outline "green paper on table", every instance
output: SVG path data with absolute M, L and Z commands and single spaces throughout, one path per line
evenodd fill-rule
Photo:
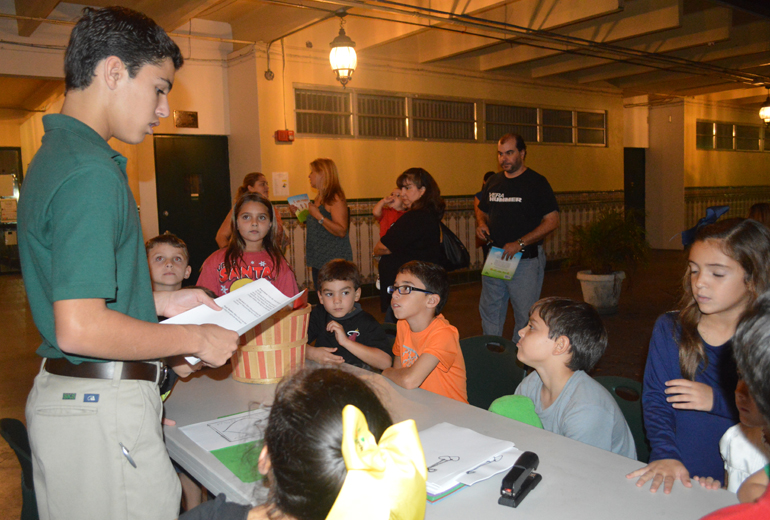
M 252 483 L 260 480 L 264 477 L 258 472 L 258 459 L 264 443 L 261 439 L 257 441 L 250 442 L 211 451 L 212 454 L 240 479 L 243 483 Z

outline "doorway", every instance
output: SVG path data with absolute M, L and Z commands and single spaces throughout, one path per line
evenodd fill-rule
M 159 229 L 160 233 L 170 232 L 184 240 L 188 248 L 193 273 L 184 285 L 193 285 L 197 279 L 203 261 L 218 248 L 215 239 L 219 227 L 231 207 L 228 141 L 227 136 L 190 135 L 155 135 L 154 146 Z
M 638 224 L 644 229 L 645 225 L 645 158 L 646 148 L 634 148 L 626 147 L 624 150 L 624 203 L 626 211 L 632 210 Z

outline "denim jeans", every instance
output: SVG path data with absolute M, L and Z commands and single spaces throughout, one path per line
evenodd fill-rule
M 517 342 L 519 338 L 518 331 L 527 324 L 530 307 L 539 299 L 543 282 L 546 259 L 542 246 L 538 246 L 538 258 L 521 259 L 511 281 L 482 276 L 482 290 L 479 305 L 479 309 L 484 334 L 502 336 L 507 312 L 509 298 L 513 306 L 515 323 L 512 341 Z

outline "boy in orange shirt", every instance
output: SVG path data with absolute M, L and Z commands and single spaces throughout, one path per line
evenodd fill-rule
M 411 389 L 418 387 L 467 404 L 466 372 L 457 329 L 451 325 L 440 313 L 448 298 L 449 283 L 446 271 L 438 265 L 420 261 L 411 261 L 402 266 L 397 275 L 395 285 L 388 288 L 388 292 L 393 295 L 391 306 L 398 321 L 396 340 L 393 349 L 394 360 L 393 367 L 384 370 L 382 374 L 404 388 Z

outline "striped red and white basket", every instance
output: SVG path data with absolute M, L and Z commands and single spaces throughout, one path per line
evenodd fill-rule
M 239 348 L 232 356 L 233 377 L 236 381 L 260 384 L 270 384 L 279 382 L 283 377 L 304 366 L 307 333 L 311 306 L 307 305 L 294 311 L 280 311 L 241 336 Z

